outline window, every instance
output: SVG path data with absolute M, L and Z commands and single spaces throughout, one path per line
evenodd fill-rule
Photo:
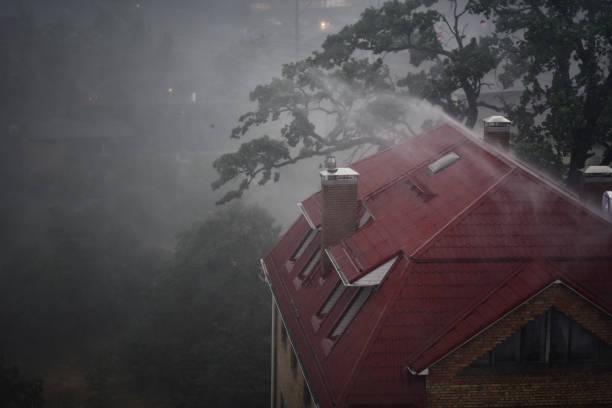
M 338 283 L 334 290 L 325 303 L 321 309 L 318 314 L 321 316 L 328 314 L 331 310 L 344 291 L 346 287 L 342 283 Z
M 453 152 L 451 152 L 440 158 L 429 165 L 428 168 L 430 175 L 434 175 L 450 166 L 459 160 L 460 156 Z
M 313 255 L 306 266 L 305 267 L 300 273 L 299 275 L 302 279 L 308 277 L 311 273 L 315 266 L 319 261 L 321 256 L 321 251 L 317 250 Z
M 331 337 L 336 337 L 342 335 L 350 323 L 356 315 L 363 305 L 369 296 L 372 291 L 372 287 L 363 287 L 358 290 L 356 295 L 348 308 L 332 332 Z
M 469 368 L 480 367 L 510 367 L 540 366 L 540 367 L 589 363 L 606 364 L 612 363 L 612 347 L 585 329 L 578 323 L 570 319 L 564 314 L 552 308 L 526 325 L 519 331 L 499 344 L 491 351 L 481 356 L 473 362 Z
M 291 260 L 296 260 L 300 258 L 313 240 L 317 233 L 317 230 L 315 230 L 311 229 L 306 237 L 302 242 L 296 251 L 291 258 L 293 259 Z

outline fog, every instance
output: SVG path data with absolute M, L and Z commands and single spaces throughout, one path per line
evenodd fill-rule
M 214 205 L 232 186 L 232 182 L 215 192 L 210 185 L 218 176 L 211 163 L 224 153 L 234 152 L 243 141 L 229 138 L 241 115 L 256 108 L 248 96 L 255 87 L 281 75 L 282 64 L 304 58 L 319 49 L 326 36 L 357 20 L 364 7 L 381 5 L 381 0 L 314 0 L 294 2 L 281 1 L 143 0 L 4 0 L 0 2 L 0 123 L 2 172 L 0 290 L 0 371 L 17 384 L 26 384 L 35 396 L 39 385 L 47 407 L 230 406 L 267 405 L 269 396 L 269 292 L 258 276 L 257 261 L 299 215 L 296 203 L 318 190 L 320 156 L 283 168 L 278 182 L 249 188 L 238 204 Z M 408 95 L 376 94 L 378 103 L 396 106 L 409 128 L 401 131 L 419 133 L 424 125 L 450 119 L 440 109 Z M 412 70 L 406 51 L 384 58 L 398 78 Z M 383 120 L 365 106 L 350 119 L 380 129 L 386 126 Z M 339 165 L 345 165 L 375 151 L 368 148 L 355 156 L 351 151 L 337 153 Z M 487 35 L 493 28 L 473 19 L 469 35 Z M 255 133 L 277 135 L 282 124 L 272 122 Z M 313 119 L 318 132 L 333 127 L 328 118 Z M 481 110 L 481 117 L 494 112 Z
M 280 75 L 281 65 L 309 55 L 332 32 L 356 20 L 361 10 L 375 1 L 301 3 L 297 14 L 292 2 L 119 0 L 5 0 L 0 3 L 0 101 L 1 162 L 3 199 L 0 206 L 2 252 L 0 258 L 0 372 L 14 388 L 0 392 L 9 395 L 17 389 L 35 399 L 42 395 L 45 406 L 222 406 L 267 405 L 268 391 L 269 292 L 258 278 L 257 260 L 297 216 L 296 203 L 315 190 L 318 182 L 318 159 L 284 171 L 281 182 L 248 192 L 241 205 L 214 206 L 225 190 L 213 192 L 209 184 L 217 177 L 211 163 L 223 153 L 234 151 L 242 141 L 228 137 L 241 114 L 253 108 L 248 96 L 254 87 Z M 266 213 L 247 206 L 257 203 Z M 234 303 L 232 294 L 247 304 Z

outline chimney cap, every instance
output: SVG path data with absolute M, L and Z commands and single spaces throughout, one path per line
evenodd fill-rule
M 325 164 L 327 172 L 331 173 L 335 173 L 337 170 L 336 158 L 332 155 L 330 155 L 326 157 Z
M 587 177 L 604 176 L 612 176 L 612 169 L 608 166 L 588 166 L 583 170 L 583 174 Z
M 359 173 L 350 168 L 346 167 L 344 168 L 338 168 L 336 169 L 332 172 L 327 169 L 320 172 L 321 176 L 357 176 L 360 174 Z
M 503 116 L 499 115 L 494 115 L 483 119 L 483 122 L 488 125 L 489 124 L 512 124 L 512 122 L 508 119 Z

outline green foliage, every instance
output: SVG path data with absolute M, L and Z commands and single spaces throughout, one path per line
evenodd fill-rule
M 500 78 L 507 87 L 519 78 L 525 88 L 519 104 L 514 107 L 507 107 L 509 115 L 518 128 L 517 148 L 521 154 L 539 165 L 561 174 L 567 171 L 567 180 L 570 187 L 577 188 L 579 172 L 596 148 L 604 149 L 602 164 L 608 164 L 612 159 L 612 77 L 610 73 L 612 52 L 612 1 L 530 1 L 481 0 L 470 2 L 470 9 L 475 12 L 483 12 L 494 17 L 498 32 L 511 35 L 514 41 L 505 45 L 511 58 Z
M 43 389 L 43 385 L 41 380 L 28 380 L 21 378 L 19 371 L 16 367 L 7 367 L 4 359 L 0 356 L 0 406 L 8 408 L 34 408 L 43 407 L 44 403 L 42 395 Z
M 311 59 L 283 65 L 282 78 L 275 78 L 268 85 L 258 85 L 249 97 L 257 103 L 257 110 L 242 115 L 239 119 L 240 124 L 232 132 L 232 138 L 240 138 L 255 132 L 257 128 L 276 125 L 281 140 L 273 139 L 266 134 L 242 144 L 237 152 L 222 155 L 212 164 L 220 176 L 212 185 L 213 189 L 217 189 L 232 181 L 237 181 L 238 187 L 226 193 L 218 203 L 223 203 L 239 197 L 255 180 L 261 186 L 271 180 L 278 181 L 278 175 L 274 170 L 306 158 L 326 155 L 330 153 L 369 144 L 382 148 L 394 143 L 405 135 L 409 128 L 405 117 L 406 111 L 401 101 L 393 97 L 394 84 L 390 81 L 388 68 L 378 59 L 372 62 L 366 59 L 351 58 L 340 67 L 325 69 L 319 66 Z M 389 114 L 379 119 L 373 114 L 384 105 L 388 109 Z M 332 123 L 332 126 L 316 126 L 317 123 Z
M 478 113 L 479 97 L 486 75 L 497 67 L 503 56 L 503 41 L 494 35 L 486 37 L 467 37 L 462 21 L 469 12 L 456 1 L 450 1 L 452 12 L 450 18 L 435 9 L 436 0 L 391 0 L 378 8 L 368 7 L 355 24 L 344 27 L 339 33 L 329 36 L 322 45 L 322 50 L 307 59 L 283 66 L 282 77 L 273 79 L 269 84 L 257 86 L 250 96 L 258 108 L 241 116 L 231 137 L 253 136 L 257 128 L 279 122 L 279 140 L 265 135 L 243 144 L 237 152 L 223 155 L 213 164 L 220 177 L 212 184 L 215 190 L 232 181 L 236 187 L 228 192 L 218 203 L 223 203 L 239 197 L 256 180 L 263 185 L 271 179 L 274 170 L 313 156 L 322 156 L 339 151 L 361 148 L 365 145 L 385 148 L 414 133 L 407 119 L 410 110 L 402 98 L 408 94 L 429 101 L 470 127 L 474 126 Z M 408 52 L 410 64 L 416 67 L 425 66 L 419 73 L 412 72 L 396 81 L 383 59 L 386 54 Z
M 262 209 L 236 204 L 215 213 L 180 236 L 174 256 L 159 279 L 155 281 L 150 296 L 150 318 L 126 341 L 121 358 L 130 371 L 142 393 L 153 395 L 165 406 L 197 407 L 204 406 L 265 406 L 269 397 L 269 368 L 270 295 L 265 283 L 260 280 L 257 260 L 269 250 L 278 237 L 279 229 L 273 225 L 273 219 Z

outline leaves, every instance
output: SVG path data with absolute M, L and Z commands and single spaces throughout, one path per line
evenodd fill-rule
M 258 108 L 241 116 L 230 136 L 237 138 L 253 135 L 258 127 L 278 137 L 260 136 L 241 146 L 237 152 L 224 155 L 214 163 L 220 177 L 212 184 L 215 190 L 232 181 L 237 187 L 226 193 L 218 203 L 224 203 L 241 196 L 255 180 L 261 185 L 279 178 L 278 172 L 272 177 L 273 170 L 313 156 L 321 156 L 348 149 L 359 149 L 365 144 L 381 148 L 391 145 L 414 133 L 408 119 L 411 110 L 401 96 L 407 93 L 425 99 L 471 127 L 475 124 L 478 112 L 478 99 L 485 75 L 494 69 L 503 57 L 502 42 L 497 36 L 467 38 L 459 23 L 469 10 L 461 9 L 458 1 L 451 1 L 452 15 L 448 18 L 434 8 L 435 0 L 391 0 L 376 8 L 367 8 L 356 23 L 343 28 L 336 34 L 328 36 L 322 45 L 322 50 L 315 52 L 312 57 L 282 66 L 282 78 L 274 78 L 270 83 L 257 86 L 249 96 Z M 397 82 L 383 58 L 387 53 L 407 52 L 412 65 L 419 66 L 427 61 L 428 68 L 418 73 L 410 73 Z M 443 39 L 441 35 L 450 35 L 450 40 Z
M 555 167 L 559 175 L 567 171 L 567 180 L 570 187 L 577 187 L 580 170 L 599 146 L 605 147 L 611 139 L 609 113 L 612 108 L 612 79 L 610 72 L 612 49 L 612 37 L 610 33 L 610 22 L 612 18 L 612 2 L 549 1 L 535 2 L 524 0 L 512 2 L 497 0 L 470 1 L 470 9 L 494 16 L 498 32 L 514 36 L 506 38 L 505 47 L 510 57 L 500 76 L 504 86 L 510 86 L 519 79 L 525 88 L 518 106 L 509 108 L 509 115 L 519 129 L 517 149 L 536 164 L 548 168 Z M 610 163 L 603 154 L 604 164 Z

